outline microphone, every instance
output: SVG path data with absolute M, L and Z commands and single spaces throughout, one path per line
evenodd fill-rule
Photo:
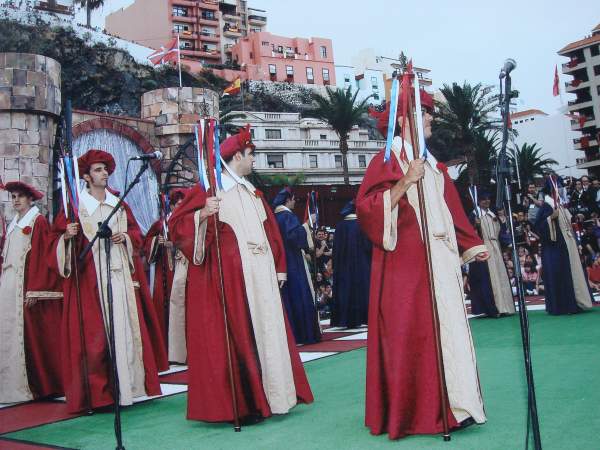
M 137 156 L 130 158 L 130 160 L 140 160 L 144 161 L 156 159 L 158 160 L 162 160 L 163 156 L 163 154 L 159 151 L 154 151 L 154 152 Z
M 511 58 L 510 58 L 505 61 L 505 62 L 500 72 L 499 78 L 501 79 L 505 77 L 510 74 L 510 72 L 516 68 L 517 64 L 515 60 Z

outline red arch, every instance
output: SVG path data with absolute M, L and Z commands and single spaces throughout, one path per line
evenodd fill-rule
M 155 149 L 146 137 L 133 128 L 116 120 L 101 117 L 85 121 L 73 126 L 72 131 L 73 138 L 76 138 L 91 131 L 105 129 L 125 137 L 132 141 L 141 149 L 143 153 L 151 153 L 155 151 Z M 159 178 L 161 171 L 160 163 L 155 159 L 151 165 L 154 171 Z

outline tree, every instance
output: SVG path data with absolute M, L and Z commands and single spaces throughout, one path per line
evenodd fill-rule
M 433 129 L 438 138 L 434 137 L 434 141 L 438 142 L 443 139 L 447 152 L 451 150 L 454 158 L 463 156 L 466 160 L 469 184 L 479 185 L 479 177 L 478 162 L 476 157 L 477 143 L 489 131 L 499 129 L 500 122 L 496 119 L 492 118 L 491 114 L 497 109 L 497 96 L 491 95 L 489 89 L 483 87 L 480 83 L 472 86 L 465 81 L 462 86 L 454 82 L 451 87 L 445 83 L 441 91 L 445 98 L 445 102 L 437 102 L 438 110 L 434 117 Z
M 81 6 L 86 8 L 86 24 L 87 28 L 91 28 L 91 15 L 92 11 L 99 8 L 104 5 L 104 0 L 76 0 L 76 3 L 79 3 Z
M 239 126 L 233 123 L 234 120 L 239 119 L 245 119 L 247 115 L 242 112 L 235 112 L 241 110 L 241 99 L 237 96 L 222 96 L 219 101 L 220 105 L 219 109 L 220 114 L 219 121 L 219 138 L 221 142 L 229 135 L 236 134 L 239 130 Z
M 509 150 L 511 160 L 517 163 L 519 175 L 522 184 L 533 181 L 535 177 L 542 177 L 545 171 L 551 168 L 549 166 L 558 165 L 557 161 L 551 158 L 546 158 L 547 153 L 541 154 L 542 149 L 534 144 L 523 143 L 520 147 L 516 146 Z
M 348 148 L 348 135 L 352 128 L 356 125 L 362 124 L 368 109 L 367 103 L 369 96 L 357 104 L 358 89 L 353 95 L 350 86 L 345 90 L 339 88 L 333 89 L 326 87 L 327 97 L 316 92 L 312 93 L 313 107 L 307 110 L 302 114 L 306 117 L 312 117 L 325 121 L 337 134 L 339 138 L 339 149 L 342 156 L 342 164 L 344 180 L 345 184 L 349 185 L 349 175 L 347 158 Z
M 478 188 L 487 189 L 491 186 L 491 180 L 494 176 L 496 167 L 497 156 L 501 142 L 501 134 L 497 131 L 475 132 L 474 139 L 474 159 L 478 168 L 479 181 Z M 460 188 L 465 188 L 470 185 L 468 166 L 466 161 L 459 165 L 459 175 L 455 182 Z

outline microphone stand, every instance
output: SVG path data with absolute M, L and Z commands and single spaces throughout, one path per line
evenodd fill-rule
M 512 246 L 512 255 L 518 298 L 520 326 L 528 394 L 528 410 L 525 449 L 528 449 L 530 426 L 531 426 L 535 450 L 542 450 L 535 391 L 530 342 L 529 321 L 525 303 L 525 297 L 520 262 L 517 251 L 514 227 L 512 219 L 511 194 L 510 180 L 511 172 L 507 155 L 508 131 L 510 118 L 511 82 L 510 73 L 505 73 L 505 94 L 502 93 L 502 83 L 500 79 L 500 94 L 499 98 L 501 114 L 503 121 L 503 134 L 501 150 L 498 157 L 496 171 L 498 186 L 497 190 L 496 205 L 498 209 L 504 208 L 507 213 L 508 223 Z
M 104 221 L 98 224 L 98 229 L 94 237 L 86 246 L 80 254 L 78 258 L 80 264 L 92 248 L 97 239 L 102 239 L 104 243 L 106 263 L 107 289 L 108 318 L 109 322 L 109 348 L 112 370 L 113 381 L 114 413 L 115 417 L 114 422 L 114 430 L 116 441 L 116 450 L 125 450 L 122 441 L 121 414 L 120 401 L 120 387 L 116 359 L 113 306 L 113 295 L 111 275 L 111 249 L 112 243 L 110 239 L 112 235 L 112 231 L 108 225 L 111 219 L 121 207 L 126 197 L 134 186 L 140 181 L 142 175 L 148 168 L 148 160 L 144 159 L 142 166 L 113 209 Z M 100 292 L 102 292 L 102 286 L 98 286 Z

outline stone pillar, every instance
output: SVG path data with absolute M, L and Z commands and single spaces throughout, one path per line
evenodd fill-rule
M 51 175 L 52 150 L 58 117 L 61 110 L 61 66 L 57 61 L 40 55 L 16 53 L 0 53 L 0 176 L 3 182 L 20 181 L 30 184 L 45 194 L 44 198 L 37 203 L 44 214 L 52 207 L 52 179 Z M 0 212 L 10 219 L 14 214 L 7 192 L 0 191 Z
M 217 93 L 211 90 L 200 88 L 182 87 L 184 88 L 166 88 L 150 91 L 144 94 L 141 101 L 141 118 L 155 120 L 155 134 L 159 140 L 160 151 L 165 155 L 162 163 L 163 173 L 161 182 L 176 183 L 178 177 L 174 176 L 167 180 L 165 171 L 175 157 L 180 147 L 191 139 L 194 135 L 194 126 L 201 117 L 219 118 L 219 97 Z M 179 169 L 183 177 L 190 179 L 197 177 L 196 169 L 188 158 L 184 158 Z

